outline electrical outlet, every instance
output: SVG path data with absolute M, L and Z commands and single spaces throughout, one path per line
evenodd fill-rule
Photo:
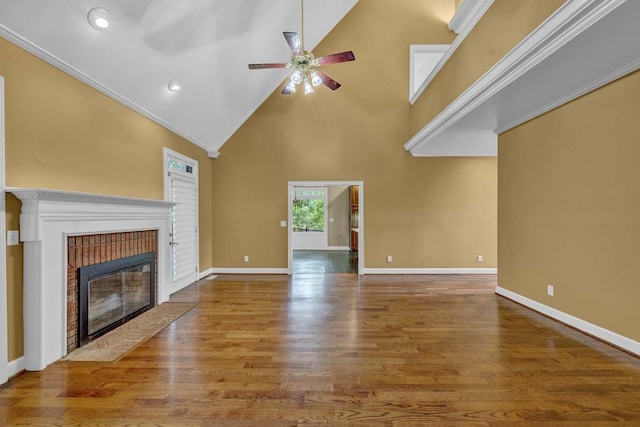
M 7 233 L 7 237 L 6 242 L 7 246 L 15 246 L 19 244 L 19 231 L 17 230 L 8 230 Z
M 281 222 L 280 220 L 280 225 L 281 227 L 285 227 L 287 226 L 287 222 L 286 220 L 282 220 Z
M 332 223 L 336 220 L 333 218 L 329 218 L 329 222 Z
M 550 296 L 554 296 L 554 286 L 552 285 L 547 285 L 547 295 Z
M 247 262 L 249 262 L 249 256 L 244 255 L 246 256 L 244 256 L 244 260 L 245 264 Z
M 387 257 L 387 262 L 390 263 L 393 261 L 392 256 L 390 255 L 388 256 Z
M 482 261 L 483 263 L 483 257 L 482 255 L 478 255 L 477 258 L 477 262 L 481 263 Z

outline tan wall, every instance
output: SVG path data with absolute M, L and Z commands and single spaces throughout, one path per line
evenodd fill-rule
M 521 41 L 525 37 L 538 26 L 559 7 L 563 4 L 564 0 L 496 0 L 469 35 L 465 39 L 413 106 L 411 114 L 410 137 L 418 132 Z
M 349 246 L 350 231 L 349 224 L 349 194 L 348 187 L 344 186 L 328 186 L 328 217 L 335 220 L 328 223 L 328 246 Z
M 16 246 L 7 246 L 7 319 L 9 327 L 8 330 L 8 360 L 11 361 L 22 356 L 24 346 L 22 329 L 23 315 L 23 304 L 22 306 L 23 294 L 22 280 L 23 272 L 22 268 L 23 250 L 23 243 Z M 12 195 L 7 194 L 6 201 L 6 222 L 7 230 L 19 230 L 20 220 L 20 201 Z
M 361 0 L 316 50 L 317 55 L 352 49 L 357 57 L 356 62 L 327 66 L 324 71 L 344 85 L 334 93 L 323 86 L 307 98 L 300 93 L 287 97 L 275 92 L 221 149 L 222 155 L 213 162 L 213 263 L 215 267 L 287 268 L 287 230 L 279 227 L 279 221 L 287 218 L 287 181 L 364 180 L 365 266 L 369 268 L 496 267 L 497 160 L 493 158 L 413 158 L 402 147 L 408 138 L 410 106 L 407 100 L 409 43 L 450 43 L 454 35 L 439 17 L 444 9 L 453 11 L 453 2 L 412 0 Z M 478 254 L 484 255 L 486 263 L 475 262 Z M 394 264 L 386 263 L 386 255 L 394 255 Z M 250 255 L 250 264 L 242 263 L 243 255 Z
M 203 150 L 187 142 L 174 134 L 6 41 L 0 38 L 0 75 L 5 78 L 6 186 L 48 188 L 158 199 L 163 199 L 163 150 L 165 146 L 199 161 L 200 185 L 200 270 L 211 268 L 211 161 Z M 22 355 L 22 325 L 21 304 L 22 282 L 22 257 L 19 248 L 8 248 L 7 271 L 10 321 L 9 328 L 10 343 L 9 348 L 10 358 Z M 8 195 L 8 217 L 15 222 L 19 212 L 19 202 Z M 15 230 L 17 224 L 10 224 Z
M 640 340 L 640 317 L 637 304 L 640 299 L 637 265 L 640 254 L 640 199 L 638 195 L 640 147 L 638 140 L 640 125 L 637 114 L 640 109 L 640 71 L 626 77 L 499 136 L 499 283 L 502 287 L 637 341 Z M 555 297 L 545 296 L 548 283 L 555 285 Z

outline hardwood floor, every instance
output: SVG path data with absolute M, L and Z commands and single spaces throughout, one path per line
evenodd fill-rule
M 640 425 L 640 360 L 494 294 L 495 276 L 365 276 L 335 274 L 286 276 L 221 276 L 213 281 L 202 281 L 173 296 L 172 301 L 198 301 L 198 306 L 116 363 L 58 362 L 41 372 L 25 373 L 0 388 L 0 425 L 57 426 L 295 426 L 299 425 L 356 426 L 581 426 Z

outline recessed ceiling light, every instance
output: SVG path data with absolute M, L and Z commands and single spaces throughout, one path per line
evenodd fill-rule
M 181 89 L 181 84 L 177 81 L 175 80 L 171 80 L 168 85 L 169 90 L 173 91 L 177 91 Z
M 94 28 L 98 30 L 103 30 L 109 27 L 110 23 L 109 21 L 110 17 L 108 11 L 102 8 L 97 7 L 90 10 L 87 16 L 88 21 L 90 25 Z

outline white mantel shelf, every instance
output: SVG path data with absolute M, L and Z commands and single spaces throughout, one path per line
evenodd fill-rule
M 30 370 L 40 370 L 66 355 L 67 296 L 67 246 L 66 241 L 68 236 L 153 230 L 158 232 L 158 256 L 157 273 L 158 283 L 157 304 L 167 301 L 170 295 L 169 240 L 170 211 L 174 203 L 156 200 L 34 188 L 7 188 L 6 191 L 12 193 L 22 201 L 20 221 L 20 237 L 24 245 L 24 335 L 25 369 Z
M 76 192 L 60 190 L 36 188 L 21 188 L 9 187 L 5 190 L 13 194 L 22 201 L 29 200 L 49 201 L 71 203 L 81 203 L 119 205 L 147 207 L 172 207 L 175 203 L 152 199 L 148 199 L 118 196 L 89 193 Z

